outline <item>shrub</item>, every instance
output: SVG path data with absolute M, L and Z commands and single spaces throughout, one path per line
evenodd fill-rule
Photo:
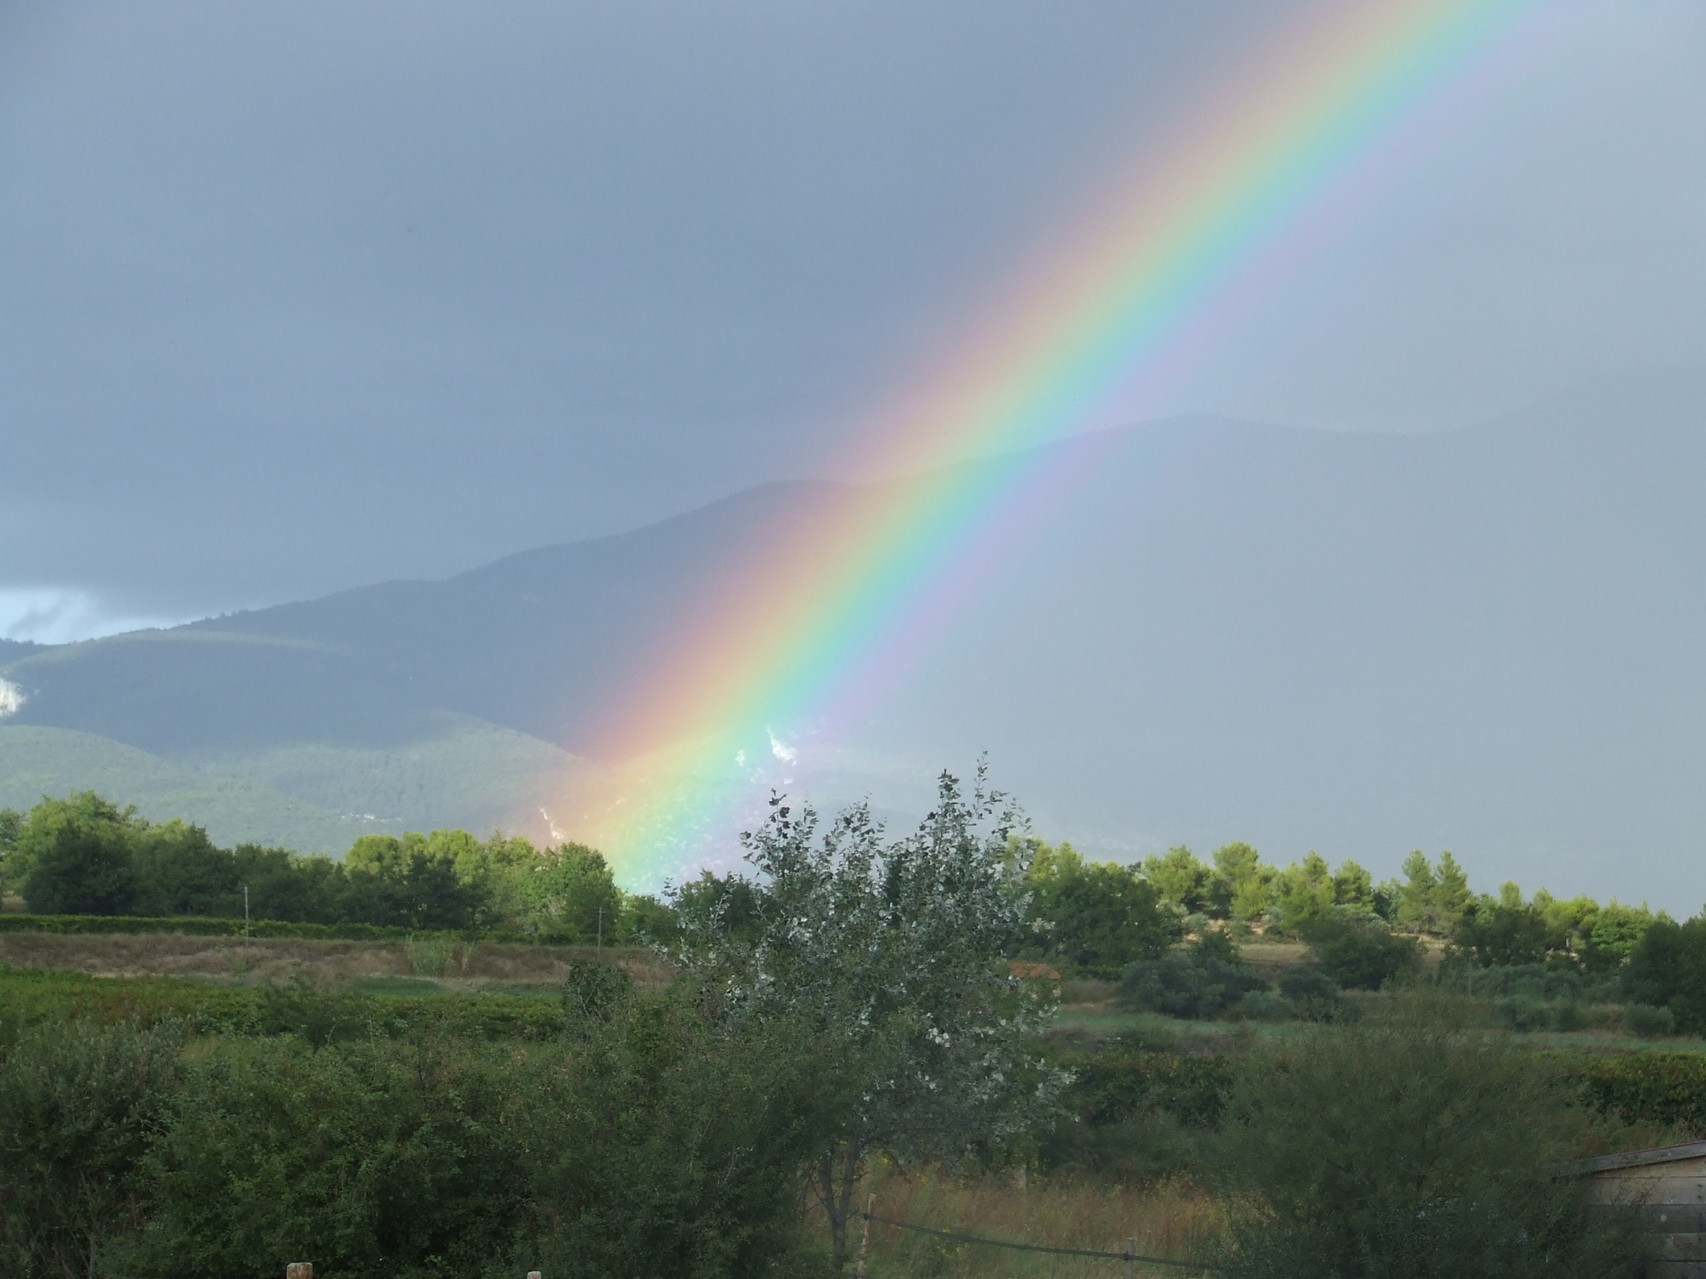
M 1629 1122 L 1679 1128 L 1695 1134 L 1706 1134 L 1706 1057 L 1691 1053 L 1641 1052 L 1586 1058 L 1585 1073 L 1579 1069 L 1581 1058 L 1569 1061 L 1591 1106 L 1599 1112 Z
M 1393 933 L 1382 921 L 1357 918 L 1336 912 L 1312 921 L 1303 932 L 1304 938 L 1320 967 L 1340 988 L 1378 990 L 1389 982 L 1414 973 L 1420 964 L 1420 943 L 1418 938 Z
M 505 1122 L 506 1060 L 489 1050 L 430 1036 L 414 1042 L 372 1041 L 286 1054 L 254 1041 L 229 1041 L 195 1064 L 170 1109 L 162 1134 L 145 1159 L 154 1204 L 149 1225 L 124 1249 L 124 1274 L 192 1279 L 281 1271 L 287 1261 L 311 1257 L 327 1271 L 410 1276 L 469 1273 L 506 1248 L 527 1192 L 526 1178 L 516 1175 L 521 1134 Z
M 1632 1002 L 1624 1008 L 1623 1025 L 1627 1032 L 1638 1037 L 1649 1037 L 1666 1036 L 1674 1033 L 1677 1019 L 1671 1009 Z
M 562 996 L 565 1017 L 570 1030 L 583 1030 L 608 1022 L 626 1006 L 633 996 L 633 980 L 625 970 L 614 964 L 590 960 L 579 960 L 570 964 L 566 973 Z
M 1286 1021 L 1298 1016 L 1298 1008 L 1291 1000 L 1282 995 L 1266 990 L 1256 990 L 1245 993 L 1231 1011 L 1239 1018 L 1258 1021 Z
M 1348 1006 L 1335 981 L 1319 968 L 1297 967 L 1289 970 L 1282 976 L 1279 985 L 1280 995 L 1295 1007 L 1298 1014 L 1308 1020 L 1323 1021 L 1341 1020 L 1346 1016 Z
M 1552 1005 L 1545 1001 L 1531 996 L 1519 995 L 1506 997 L 1497 1001 L 1496 1010 L 1501 1021 L 1509 1029 L 1520 1032 L 1528 1032 L 1549 1029 L 1554 1025 L 1554 1010 Z
M 1266 983 L 1238 957 L 1234 945 L 1220 933 L 1208 933 L 1196 947 L 1155 960 L 1140 960 L 1127 965 L 1122 980 L 1122 997 L 1135 1008 L 1186 1018 L 1205 1018 L 1220 1015 L 1237 1003 L 1248 992 L 1266 989 Z
M 180 1038 L 170 1029 L 139 1030 L 132 1026 L 92 1027 L 60 1024 L 25 1032 L 0 1060 L 0 1272 L 21 1277 L 86 1276 L 102 1272 L 102 1255 L 113 1238 L 135 1227 L 144 1209 L 143 1190 L 135 1176 L 148 1139 L 180 1081 Z
M 1677 1029 L 1689 1033 L 1706 1033 L 1706 915 L 1680 924 L 1661 917 L 1650 926 L 1632 950 L 1624 975 L 1625 989 L 1630 1001 L 1669 1008 L 1675 1016 Z
M 1306 1031 L 1290 1044 L 1248 1057 L 1228 1101 L 1220 1151 L 1222 1172 L 1232 1189 L 1260 1205 L 1234 1220 L 1223 1263 L 1232 1275 L 1297 1279 L 1448 1275 L 1456 1279 L 1512 1279 L 1639 1274 L 1641 1250 L 1634 1222 L 1621 1213 L 1584 1214 L 1584 1183 L 1555 1177 L 1554 1169 L 1594 1141 L 1595 1121 L 1572 1104 L 1572 1087 L 1541 1062 L 1453 1019 L 1449 1009 L 1407 998 L 1396 1016 Z

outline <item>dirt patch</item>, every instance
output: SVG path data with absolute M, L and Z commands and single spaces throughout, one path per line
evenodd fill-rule
M 632 948 L 554 947 L 504 943 L 434 944 L 291 939 L 187 936 L 179 934 L 117 935 L 67 935 L 22 933 L 0 935 L 0 964 L 83 972 L 100 976 L 151 976 L 190 977 L 246 983 L 282 984 L 302 979 L 325 985 L 366 978 L 423 976 L 458 986 L 492 982 L 559 987 L 571 962 L 596 956 L 626 968 L 640 985 L 655 986 L 669 981 L 669 969 L 649 952 Z

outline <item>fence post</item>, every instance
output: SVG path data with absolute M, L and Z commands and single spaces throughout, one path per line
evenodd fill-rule
M 285 1270 L 286 1279 L 313 1279 L 313 1264 L 306 1262 L 287 1263 Z
M 872 1222 L 871 1215 L 874 1210 L 874 1193 L 868 1197 L 867 1206 L 864 1216 L 864 1224 L 858 1263 L 856 1271 L 856 1279 L 866 1279 L 867 1273 L 868 1254 Z
M 527 1279 L 542 1279 L 542 1275 L 540 1271 L 529 1271 L 527 1274 Z
M 1128 1237 L 1125 1243 L 1125 1279 L 1133 1279 L 1135 1267 L 1135 1254 L 1136 1242 L 1135 1237 Z

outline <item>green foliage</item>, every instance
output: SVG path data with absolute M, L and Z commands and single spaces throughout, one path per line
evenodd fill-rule
M 1602 907 L 1595 906 L 1590 899 L 1575 899 L 1588 905 L 1592 910 L 1584 913 L 1590 921 L 1578 948 L 1583 967 L 1591 972 L 1604 972 L 1616 970 L 1628 959 L 1654 921 L 1654 916 L 1645 906 L 1633 907 L 1624 905 L 1614 900 Z
M 508 1274 L 535 1268 L 570 1279 L 649 1279 L 658 1275 L 731 1276 L 784 1275 L 802 1270 L 798 1219 L 800 1170 L 841 1125 L 861 1080 L 821 1044 L 809 1017 L 789 1015 L 731 1020 L 706 1016 L 685 987 L 665 999 L 633 1000 L 589 1036 L 567 1070 L 542 1057 L 526 1075 L 528 1122 L 517 1126 L 525 1145 L 519 1165 L 531 1175 L 532 1203 Z
M 1205 914 L 1215 905 L 1214 872 L 1197 858 L 1187 846 L 1172 847 L 1165 855 L 1146 857 L 1137 868 L 1144 880 L 1153 885 L 1161 900 L 1180 909 L 1185 914 Z
M 1371 873 L 1356 862 L 1347 858 L 1333 874 L 1334 905 L 1370 912 L 1375 909 L 1375 892 Z
M 170 1029 L 73 1026 L 61 1023 L 30 1031 L 0 1053 L 0 1272 L 25 1279 L 72 1278 L 98 1273 L 109 1243 L 138 1225 L 146 1205 L 136 1170 L 180 1080 L 179 1037 Z
M 671 889 L 668 895 L 677 924 L 676 940 L 680 940 L 682 931 L 691 936 L 716 936 L 733 943 L 745 945 L 758 942 L 764 931 L 765 892 L 763 886 L 735 873 L 720 877 L 704 869 L 697 878 Z
M 1352 1015 L 1336 981 L 1320 968 L 1300 966 L 1289 970 L 1279 980 L 1279 993 L 1297 1009 L 1300 1016 L 1307 1020 L 1318 1021 L 1341 1021 Z
M 1502 887 L 1500 900 L 1484 896 L 1469 906 L 1453 931 L 1452 940 L 1455 947 L 1474 962 L 1486 966 L 1505 966 L 1543 963 L 1550 953 L 1564 949 L 1565 937 L 1539 905 L 1524 904 L 1516 884 L 1508 883 Z
M 22 829 L 23 814 L 17 810 L 9 807 L 0 807 L 0 900 L 17 889 L 22 880 L 22 865 L 16 855 L 17 841 Z
M 1246 993 L 1266 989 L 1266 983 L 1216 934 L 1208 934 L 1197 946 L 1153 960 L 1133 962 L 1126 967 L 1121 984 L 1122 998 L 1133 1008 L 1187 1018 L 1209 1018 L 1221 1015 L 1238 1003 Z
M 1376 990 L 1390 982 L 1417 972 L 1420 962 L 1420 945 L 1416 938 L 1395 934 L 1380 919 L 1341 908 L 1312 920 L 1303 931 L 1303 936 L 1321 969 L 1341 988 Z
M 1271 914 L 1276 925 L 1289 933 L 1300 934 L 1314 922 L 1331 914 L 1338 892 L 1327 861 L 1311 850 L 1303 859 L 1280 872 L 1274 881 Z
M 1051 846 L 1036 842 L 1024 885 L 1031 894 L 1030 917 L 1032 935 L 1043 943 L 1042 956 L 1089 971 L 1115 973 L 1126 963 L 1163 954 L 1178 936 L 1177 915 L 1163 909 L 1156 884 L 1112 863 L 1086 863 L 1070 844 Z
M 1245 924 L 1264 916 L 1269 908 L 1274 870 L 1260 861 L 1258 851 L 1246 843 L 1234 842 L 1221 847 L 1212 854 L 1215 871 L 1215 884 L 1212 890 L 1218 914 Z
M 311 1256 L 326 1272 L 410 1276 L 466 1274 L 505 1249 L 528 1187 L 518 1168 L 517 1135 L 506 1125 L 504 1059 L 439 1036 L 410 1042 L 366 1041 L 284 1054 L 267 1045 L 232 1040 L 197 1061 L 171 1105 L 162 1134 L 146 1156 L 151 1219 L 124 1259 L 126 1273 L 167 1279 L 219 1279 L 234 1274 L 282 1272 L 284 1262 Z
M 1218 1123 L 1234 1076 L 1230 1058 L 1223 1054 L 1192 1055 L 1133 1047 L 1116 1038 L 1100 1051 L 1063 1051 L 1056 1060 L 1072 1072 L 1073 1080 L 1062 1101 L 1080 1124 L 1101 1126 L 1156 1111 L 1189 1125 L 1209 1128 Z
M 1261 1210 L 1235 1222 L 1224 1263 L 1232 1275 L 1346 1279 L 1437 1276 L 1465 1279 L 1640 1274 L 1641 1250 L 1633 1221 L 1618 1213 L 1584 1213 L 1585 1185 L 1553 1172 L 1596 1138 L 1594 1122 L 1571 1104 L 1573 1088 L 1535 1060 L 1451 1019 L 1445 1008 L 1407 1001 L 1403 1015 L 1304 1032 L 1285 1045 L 1247 1058 L 1228 1103 L 1220 1153 L 1223 1174 L 1234 1189 L 1252 1195 Z
M 566 973 L 562 996 L 565 1017 L 572 1032 L 584 1033 L 613 1020 L 633 999 L 634 985 L 630 975 L 615 964 L 596 961 L 580 960 L 570 964 Z
M 1641 1052 L 1576 1058 L 1569 1064 L 1590 1104 L 1600 1112 L 1628 1123 L 1679 1129 L 1695 1137 L 1706 1136 L 1706 1057 L 1695 1053 Z
M 1632 1035 L 1643 1038 L 1666 1036 L 1674 1033 L 1676 1025 L 1675 1014 L 1668 1008 L 1658 1007 L 1637 1003 L 1631 1003 L 1625 1006 L 1623 1024 L 1626 1031 Z
M 42 913 L 126 913 L 132 908 L 138 891 L 128 845 L 123 836 L 92 823 L 73 822 L 59 826 L 33 854 L 22 892 L 29 910 Z
M 1401 868 L 1405 878 L 1397 893 L 1394 909 L 1396 921 L 1411 930 L 1441 936 L 1449 936 L 1468 910 L 1471 898 L 1466 875 L 1449 852 L 1441 853 L 1437 867 L 1421 850 L 1414 850 L 1405 860 Z
M 778 799 L 763 827 L 745 837 L 748 860 L 760 877 L 758 939 L 743 943 L 724 912 L 693 928 L 685 918 L 678 959 L 686 972 L 713 992 L 731 1026 L 779 1019 L 804 1025 L 822 1053 L 839 1062 L 853 1093 L 819 1150 L 814 1185 L 831 1223 L 834 1251 L 842 1254 L 852 1195 L 867 1151 L 880 1148 L 902 1157 L 989 1158 L 1051 1117 L 1063 1079 L 1037 1055 L 1036 1040 L 1052 1009 L 1051 996 L 1010 976 L 1003 956 L 1025 918 L 1024 860 L 1008 842 L 1014 818 L 1000 794 L 985 789 L 982 770 L 970 795 L 947 773 L 940 780 L 935 808 L 912 835 L 890 841 L 864 804 L 848 809 L 824 828 L 810 808 L 797 815 Z
M 1663 916 L 1655 920 L 1632 949 L 1623 977 L 1629 1001 L 1670 1008 L 1680 1032 L 1695 1034 L 1706 1032 L 1706 914 L 1679 924 Z
M 197 1034 L 299 1035 L 316 1042 L 371 1035 L 394 1037 L 435 1029 L 473 1039 L 543 1041 L 562 1035 L 565 1023 L 560 1001 L 543 996 L 466 994 L 416 996 L 329 991 L 301 985 L 278 988 L 236 987 L 159 978 L 95 978 L 83 974 L 0 967 L 0 1043 L 26 1028 L 50 1022 L 73 1021 L 101 1025 L 132 1023 L 144 1026 L 179 1024 Z
M 583 942 L 618 940 L 622 921 L 622 896 L 601 853 L 588 847 L 571 843 L 542 853 L 527 875 L 528 894 L 543 915 L 542 928 L 552 934 Z

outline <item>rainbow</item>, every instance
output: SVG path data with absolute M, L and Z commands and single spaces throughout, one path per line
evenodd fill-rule
M 995 316 L 871 416 L 846 473 L 943 476 L 852 491 L 814 521 L 809 535 L 746 555 L 688 611 L 690 620 L 646 661 L 644 686 L 618 695 L 601 734 L 604 758 L 627 760 L 578 805 L 571 835 L 606 851 L 623 883 L 651 886 L 703 858 L 708 837 L 730 846 L 770 773 L 756 766 L 752 753 L 789 754 L 774 733 L 835 725 L 885 683 L 1071 477 L 1024 450 L 1099 426 L 1138 419 L 1143 404 L 1209 350 L 1418 158 L 1477 114 L 1538 46 L 1539 0 L 1357 0 L 1329 6 L 1267 50 L 1157 159 L 1152 155 L 1077 222 L 985 313 Z M 996 459 L 983 467 L 947 469 L 946 464 L 978 454 Z

